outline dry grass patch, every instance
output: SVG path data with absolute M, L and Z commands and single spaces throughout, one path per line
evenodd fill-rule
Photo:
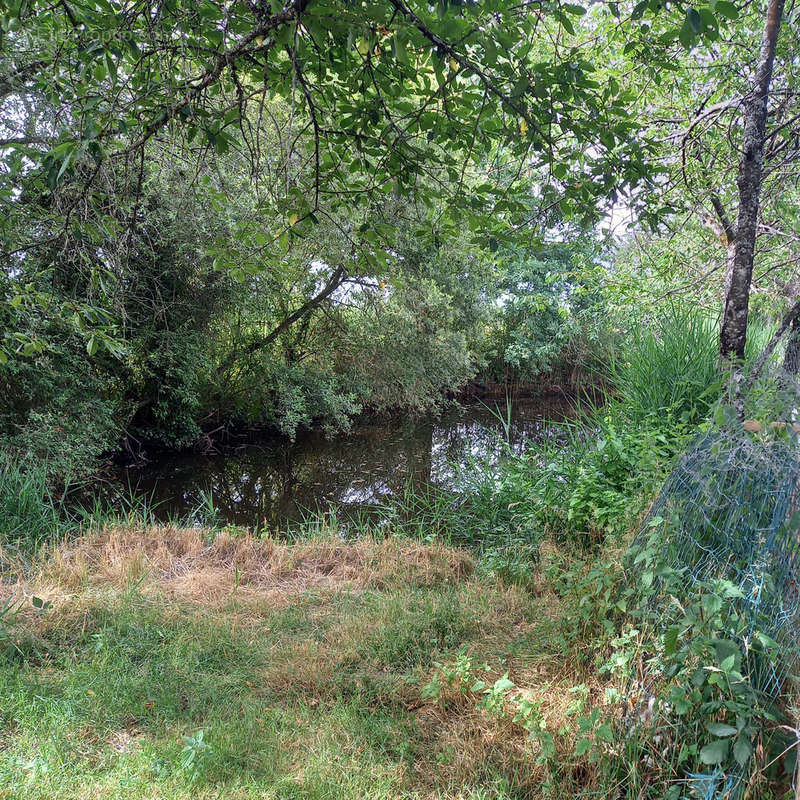
M 173 596 L 213 606 L 226 602 L 234 590 L 244 595 L 252 592 L 278 606 L 309 590 L 378 589 L 405 586 L 427 587 L 458 583 L 473 572 L 475 564 L 469 553 L 436 544 L 423 544 L 409 540 L 369 538 L 350 543 L 330 538 L 288 543 L 273 539 L 258 539 L 251 536 L 233 536 L 224 531 L 216 535 L 210 544 L 201 529 L 110 527 L 58 546 L 41 562 L 30 583 L 55 594 L 78 590 L 88 585 L 106 584 L 119 589 L 141 582 L 143 587 L 156 587 Z
M 558 599 L 476 572 L 473 558 L 464 551 L 399 539 L 366 539 L 351 543 L 322 538 L 294 543 L 221 534 L 210 540 L 200 530 L 164 528 L 136 529 L 113 527 L 61 544 L 42 556 L 15 589 L 54 601 L 46 615 L 29 614 L 41 643 L 42 667 L 27 666 L 75 708 L 74 727 L 61 738 L 60 749 L 97 772 L 148 761 L 155 750 L 170 767 L 170 786 L 182 786 L 178 768 L 183 736 L 205 728 L 213 747 L 208 774 L 213 777 L 224 766 L 227 796 L 236 796 L 237 775 L 246 774 L 262 788 L 290 779 L 300 785 L 336 786 L 341 796 L 469 797 L 503 779 L 517 796 L 535 796 L 548 770 L 537 763 L 538 745 L 513 717 L 513 697 L 536 697 L 549 731 L 572 725 L 567 706 L 576 699 L 567 689 L 587 679 L 557 656 L 548 640 L 550 619 L 561 614 Z M 471 687 L 478 678 L 489 684 L 507 672 L 516 685 L 505 714 L 481 709 L 482 692 Z M 466 653 L 474 665 L 461 682 L 447 682 L 436 703 L 424 690 L 429 681 Z M 567 763 L 574 743 L 567 732 L 557 740 Z M 38 736 L 38 721 L 31 715 L 26 732 L 29 749 Z M 598 702 L 603 686 L 587 689 L 587 704 Z M 359 786 L 383 787 L 369 796 Z
M 426 701 L 417 712 L 425 757 L 418 760 L 416 768 L 421 778 L 432 788 L 444 784 L 464 786 L 474 782 L 484 773 L 512 776 L 516 791 L 535 797 L 543 782 L 552 779 L 552 765 L 556 762 L 563 782 L 564 796 L 570 796 L 568 786 L 573 783 L 576 791 L 587 782 L 586 770 L 590 765 L 575 756 L 575 744 L 582 735 L 577 724 L 577 716 L 588 714 L 593 707 L 605 706 L 604 691 L 611 684 L 580 673 L 550 675 L 540 670 L 530 673 L 511 664 L 508 673 L 516 685 L 502 711 L 489 711 L 481 707 L 482 695 L 466 686 L 451 685 L 444 691 L 437 702 Z M 537 702 L 543 723 L 554 739 L 557 756 L 547 764 L 543 759 L 541 743 L 516 720 L 517 702 L 524 697 Z M 489 685 L 501 675 L 497 670 L 481 674 Z M 573 690 L 581 686 L 580 694 Z
M 482 639 L 458 656 L 442 662 L 429 672 L 421 686 L 421 696 L 427 696 L 417 711 L 426 757 L 419 759 L 417 766 L 420 776 L 432 787 L 443 785 L 466 786 L 483 773 L 513 776 L 514 789 L 524 796 L 537 796 L 544 782 L 554 780 L 554 765 L 558 772 L 557 783 L 569 797 L 573 788 L 576 795 L 592 782 L 593 765 L 575 755 L 576 742 L 584 736 L 577 721 L 590 715 L 592 709 L 601 708 L 604 720 L 622 713 L 617 705 L 610 705 L 606 690 L 613 689 L 622 694 L 625 687 L 617 680 L 561 656 L 537 654 L 534 648 L 523 656 L 513 655 L 500 659 L 487 657 L 493 649 Z M 557 618 L 561 611 L 556 598 L 546 596 L 538 607 L 541 613 L 534 618 L 528 613 L 526 622 L 501 626 L 494 643 L 494 653 L 507 651 L 514 630 L 525 638 L 548 635 L 541 626 L 547 616 Z M 555 756 L 544 760 L 541 741 L 526 729 L 519 714 L 525 700 L 537 709 L 531 718 L 553 737 Z M 514 685 L 497 705 L 485 704 L 486 693 L 498 679 L 508 677 Z M 436 696 L 428 700 L 429 688 L 433 683 L 438 687 Z

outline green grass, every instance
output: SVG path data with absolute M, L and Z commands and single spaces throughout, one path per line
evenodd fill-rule
M 654 325 L 643 327 L 634 326 L 626 341 L 608 365 L 608 377 L 617 402 L 632 422 L 639 422 L 655 415 L 664 415 L 683 425 L 695 425 L 706 417 L 722 392 L 722 375 L 719 367 L 718 344 L 718 322 L 710 316 L 685 307 L 673 307 L 662 313 Z
M 22 465 L 0 451 L 0 542 L 30 551 L 43 541 L 59 535 L 64 529 L 63 494 L 54 492 L 48 482 L 48 473 L 44 464 L 35 469 Z
M 641 326 L 635 325 L 607 365 L 606 377 L 613 391 L 612 401 L 617 412 L 624 412 L 628 421 L 635 424 L 660 416 L 683 428 L 694 426 L 707 419 L 724 392 L 724 378 L 719 359 L 719 319 L 705 312 L 686 306 L 672 306 L 661 312 L 652 324 Z M 752 364 L 771 338 L 775 326 L 754 319 L 749 322 L 746 355 L 747 365 Z
M 291 602 L 278 602 L 247 582 L 215 604 L 176 596 L 154 566 L 145 572 L 115 572 L 111 578 L 96 570 L 109 564 L 96 559 L 87 573 L 53 559 L 39 562 L 28 588 L 47 595 L 54 605 L 42 613 L 27 612 L 13 630 L 16 648 L 7 648 L 0 662 L 0 797 L 58 800 L 69 798 L 423 798 L 528 797 L 541 773 L 520 730 L 504 729 L 478 715 L 475 699 L 452 715 L 422 700 L 419 693 L 437 664 L 450 661 L 466 648 L 494 671 L 557 668 L 542 642 L 549 635 L 547 601 L 478 571 L 426 573 L 415 581 L 407 562 L 426 547 L 412 542 L 408 547 L 391 545 L 367 577 L 327 584 L 291 585 Z M 292 558 L 305 565 L 314 554 L 314 545 L 275 545 Z M 291 566 L 284 575 L 303 578 L 307 567 Z M 532 660 L 529 649 L 538 643 L 543 655 Z M 449 550 L 436 550 L 449 563 Z
M 46 597 L 53 606 L 39 613 L 28 604 L 7 622 L 13 645 L 0 639 L 0 798 L 319 798 L 539 799 L 610 796 L 612 781 L 624 780 L 648 744 L 625 742 L 627 756 L 605 761 L 621 772 L 611 781 L 592 760 L 575 754 L 575 714 L 564 709 L 584 692 L 598 708 L 611 679 L 596 669 L 609 654 L 609 631 L 599 632 L 618 612 L 607 596 L 619 572 L 613 558 L 613 535 L 631 531 L 674 455 L 719 399 L 715 328 L 707 319 L 675 311 L 664 317 L 660 327 L 637 334 L 609 370 L 614 391 L 604 406 L 582 408 L 577 421 L 522 456 L 465 473 L 462 492 L 410 491 L 385 513 L 381 528 L 407 538 L 372 539 L 373 518 L 360 518 L 348 538 L 335 510 L 310 518 L 282 543 L 232 536 L 214 541 L 218 531 L 146 530 L 147 510 L 131 508 L 122 519 L 101 507 L 80 520 L 69 518 L 41 474 L 0 461 L 0 540 L 10 544 L 11 563 L 25 550 L 26 597 Z M 488 686 L 504 673 L 538 705 L 559 752 L 545 764 L 512 714 L 493 716 L 480 709 L 476 677 Z M 93 521 L 122 531 L 75 542 L 50 556 L 40 543 Z M 473 665 L 462 687 L 444 686 L 467 658 Z M 424 693 L 436 676 L 444 676 L 441 703 Z M 577 544 L 594 551 L 587 563 L 568 564 Z M 540 544 L 555 542 L 568 550 L 540 554 Z M 0 584 L 0 609 L 11 589 Z M 639 796 L 633 782 L 625 797 Z M 470 556 L 449 546 L 469 547 Z

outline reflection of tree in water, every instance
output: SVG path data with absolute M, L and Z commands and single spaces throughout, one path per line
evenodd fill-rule
M 224 521 L 252 527 L 283 528 L 287 521 L 300 519 L 307 511 L 336 505 L 346 512 L 372 506 L 402 492 L 409 479 L 418 487 L 432 482 L 445 487 L 453 485 L 458 467 L 466 465 L 472 459 L 494 462 L 502 450 L 499 439 L 503 425 L 485 408 L 473 407 L 465 413 L 434 421 L 402 421 L 364 426 L 349 435 L 328 439 L 312 433 L 291 444 L 278 444 L 268 447 L 249 447 L 238 453 L 215 457 L 181 456 L 145 470 L 127 474 L 138 495 L 151 497 L 158 504 L 157 517 L 187 517 L 202 504 L 203 494 L 211 491 L 215 507 Z M 511 428 L 511 445 L 517 451 L 528 441 L 547 435 L 547 418 L 563 418 L 565 409 L 518 407 Z

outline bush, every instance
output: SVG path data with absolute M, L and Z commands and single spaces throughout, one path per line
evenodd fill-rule
M 669 430 L 670 420 L 645 420 L 636 428 L 614 413 L 615 408 L 606 408 L 566 428 L 566 445 L 532 452 L 516 461 L 515 469 L 527 475 L 529 493 L 535 500 L 536 513 L 544 528 L 559 541 L 568 539 L 585 547 L 600 543 L 606 535 L 625 532 L 640 513 L 647 498 L 658 482 L 677 444 Z
M 530 495 L 528 478 L 515 469 L 516 459 L 509 455 L 497 465 L 474 463 L 462 471 L 458 490 L 446 491 L 429 486 L 421 491 L 409 484 L 403 497 L 395 500 L 385 510 L 394 530 L 410 537 L 422 538 L 428 541 L 441 540 L 453 545 L 472 547 L 482 553 L 491 552 L 496 554 L 515 547 L 522 548 L 535 562 L 537 549 L 542 536 L 542 528 L 539 523 L 535 506 L 537 499 Z
M 511 458 L 504 468 L 503 482 L 514 487 L 521 503 L 532 510 L 534 522 L 561 541 L 568 539 L 585 547 L 597 545 L 609 534 L 621 534 L 631 529 L 666 472 L 667 467 L 702 421 L 710 417 L 722 394 L 723 378 L 718 362 L 718 324 L 705 313 L 674 307 L 661 315 L 652 327 L 636 331 L 624 342 L 606 368 L 610 388 L 603 405 L 579 405 L 575 419 L 555 429 L 553 434 L 523 455 Z M 753 336 L 747 358 L 753 359 L 770 333 L 767 328 L 756 323 L 752 327 Z
M 57 342 L 46 352 L 34 358 L 14 358 L 0 368 L 0 394 L 7 401 L 0 406 L 0 449 L 11 459 L 23 463 L 35 473 L 44 468 L 52 476 L 63 479 L 68 476 L 81 477 L 96 471 L 99 456 L 117 443 L 127 418 L 123 410 L 125 404 L 119 396 L 113 379 L 103 371 L 98 359 L 87 359 L 85 351 L 78 351 L 76 342 Z M 65 335 L 63 331 L 55 331 L 51 335 Z

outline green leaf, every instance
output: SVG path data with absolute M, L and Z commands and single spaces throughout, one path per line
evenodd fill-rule
M 739 645 L 731 640 L 721 639 L 714 644 L 715 656 L 717 663 L 721 664 L 732 655 L 737 657 L 740 653 Z
M 586 738 L 581 738 L 577 743 L 575 749 L 575 756 L 582 756 L 586 754 L 592 747 L 592 743 L 590 739 Z
M 117 68 L 116 63 L 113 59 L 110 53 L 107 50 L 104 54 L 104 58 L 106 70 L 109 76 L 111 77 L 112 83 L 116 83 L 117 79 Z
M 400 64 L 405 65 L 409 65 L 409 58 L 404 39 L 399 33 L 392 38 L 392 46 L 395 59 Z
M 55 183 L 57 184 L 70 165 L 75 154 L 76 150 L 76 143 L 72 142 L 67 143 L 69 149 L 67 150 L 55 179 Z
M 87 342 L 86 347 L 87 353 L 92 357 L 97 351 L 98 347 L 98 343 L 95 337 L 91 336 Z
M 699 12 L 703 31 L 705 31 L 705 35 L 711 40 L 715 40 L 717 36 L 718 23 L 713 13 L 707 8 L 702 8 Z
M 575 35 L 575 30 L 570 19 L 564 14 L 557 14 L 556 16 L 564 29 L 571 35 Z
M 767 650 L 776 651 L 779 647 L 776 641 L 767 635 L 761 632 L 756 632 L 753 637 Z
M 89 116 L 84 122 L 82 134 L 82 138 L 88 140 L 95 139 L 100 132 L 100 128 L 96 121 Z
M 696 37 L 694 30 L 687 17 L 684 21 L 678 35 L 679 40 L 686 50 L 690 50 L 695 43 Z
M 718 596 L 714 594 L 703 594 L 701 602 L 703 610 L 710 618 L 720 611 L 722 607 L 722 599 Z
M 700 13 L 694 8 L 689 8 L 686 13 L 686 18 L 695 34 L 699 34 L 703 31 L 704 27 Z
M 674 655 L 677 650 L 677 643 L 680 630 L 680 626 L 674 625 L 668 628 L 664 636 L 664 652 L 667 657 Z
M 721 587 L 722 594 L 727 598 L 743 598 L 746 596 L 741 589 L 730 581 L 723 581 Z
M 715 736 L 722 738 L 733 736 L 737 733 L 736 727 L 723 723 L 713 722 L 706 725 L 707 730 Z
M 220 155 L 226 153 L 229 148 L 229 141 L 227 136 L 222 132 L 218 132 L 214 138 L 213 145 L 216 153 Z
M 738 764 L 743 767 L 747 764 L 752 754 L 753 750 L 752 746 L 749 740 L 743 736 L 739 736 L 734 743 L 733 752 L 734 757 Z
M 710 765 L 714 765 L 722 763 L 728 755 L 729 743 L 728 739 L 718 739 L 703 747 L 700 752 L 700 759 L 703 764 Z
M 675 712 L 679 715 L 685 714 L 689 712 L 691 708 L 691 704 L 686 698 L 680 698 L 675 701 L 674 709 L 675 707 Z
M 725 658 L 720 664 L 720 668 L 723 672 L 728 673 L 735 667 L 736 658 L 736 654 L 732 654 Z
M 597 729 L 596 734 L 596 738 L 601 741 L 608 742 L 613 741 L 613 731 L 611 727 L 608 723 L 602 723 Z
M 739 15 L 739 11 L 735 4 L 726 0 L 718 0 L 713 7 L 716 12 L 730 20 L 736 20 Z
M 39 611 L 45 611 L 52 607 L 51 601 L 47 601 L 37 596 L 33 596 L 31 600 L 33 607 Z

